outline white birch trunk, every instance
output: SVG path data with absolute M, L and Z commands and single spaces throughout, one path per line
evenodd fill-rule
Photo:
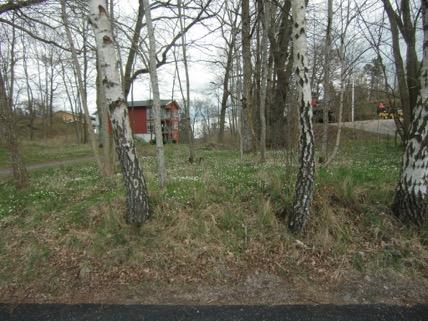
M 344 43 L 342 38 L 342 43 L 339 51 L 341 71 L 340 74 L 340 92 L 339 107 L 338 116 L 337 131 L 335 143 L 332 153 L 328 158 L 325 164 L 327 166 L 333 161 L 337 154 L 339 149 L 341 137 L 342 125 L 343 116 L 344 98 L 346 74 L 345 73 L 345 62 Z
M 149 63 L 150 77 L 152 86 L 153 96 L 153 110 L 155 129 L 156 142 L 156 146 L 158 166 L 158 174 L 159 186 L 164 187 L 166 180 L 166 175 L 164 151 L 163 138 L 162 134 L 161 119 L 161 115 L 160 96 L 159 89 L 158 76 L 156 66 L 156 46 L 149 2 L 148 0 L 143 0 L 144 9 L 148 32 L 149 38 Z
M 109 132 L 109 124 L 108 109 L 104 87 L 102 84 L 102 80 L 99 60 L 97 56 L 97 77 L 96 81 L 97 97 L 97 108 L 99 119 L 99 138 L 102 145 L 103 153 L 103 162 L 104 174 L 108 177 L 112 177 L 114 173 L 114 164 L 112 154 L 112 140 L 111 136 Z
M 421 71 L 420 83 L 421 89 L 417 104 L 414 110 L 413 116 L 413 120 L 410 127 L 409 134 L 402 162 L 401 174 L 392 208 L 394 214 L 400 219 L 405 222 L 410 222 L 420 226 L 428 220 L 428 15 L 426 9 L 428 5 L 428 0 L 422 0 L 424 40 L 423 45 L 423 61 Z
M 126 192 L 127 212 L 125 216 L 126 223 L 138 226 L 143 223 L 149 215 L 148 195 L 145 180 L 136 154 L 136 150 L 128 117 L 128 107 L 124 95 L 121 83 L 120 73 L 118 67 L 119 64 L 113 39 L 111 26 L 104 0 L 92 0 L 88 2 L 90 7 L 89 19 L 94 31 L 98 55 L 100 62 L 102 81 L 105 91 L 108 108 L 113 130 L 113 135 L 117 153 L 121 166 Z
M 292 34 L 293 42 L 293 55 L 295 75 L 297 79 L 299 110 L 299 167 L 295 189 L 295 194 L 293 204 L 293 212 L 289 222 L 289 228 L 295 232 L 301 232 L 309 218 L 313 196 L 315 163 L 314 160 L 314 140 L 312 118 L 311 93 L 310 82 L 308 76 L 309 69 L 306 54 L 307 44 L 305 26 L 305 0 L 292 0 L 293 20 L 293 30 Z

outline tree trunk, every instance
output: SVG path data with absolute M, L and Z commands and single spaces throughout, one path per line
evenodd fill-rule
M 195 158 L 194 154 L 193 141 L 193 134 L 190 121 L 190 82 L 188 69 L 187 50 L 186 46 L 187 46 L 185 38 L 184 16 L 182 12 L 182 4 L 181 0 L 178 0 L 178 10 L 180 26 L 182 45 L 183 63 L 184 63 L 186 83 L 186 98 L 184 102 L 185 121 L 185 125 L 187 129 L 188 138 L 189 142 L 188 141 L 189 153 L 189 162 L 192 164 Z
M 342 126 L 343 112 L 344 101 L 345 81 L 345 63 L 344 42 L 342 37 L 342 42 L 339 50 L 340 62 L 340 68 L 341 66 L 340 75 L 340 94 L 339 109 L 338 116 L 337 131 L 335 144 L 332 153 L 328 158 L 325 164 L 326 165 L 330 164 L 333 161 L 337 154 L 339 149 L 340 143 Z
M 284 5 L 281 9 L 280 14 L 280 22 L 279 29 L 276 33 L 274 22 L 269 32 L 269 37 L 272 49 L 272 53 L 274 65 L 274 73 L 276 78 L 276 82 L 273 88 L 273 100 L 272 109 L 268 120 L 270 132 L 268 140 L 272 146 L 280 146 L 284 144 L 286 133 L 285 128 L 290 132 L 291 121 L 290 117 L 285 118 L 284 113 L 286 107 L 290 77 L 292 73 L 292 65 L 293 59 L 289 57 L 291 53 L 289 47 L 290 39 L 292 28 L 292 19 L 290 18 L 291 2 L 286 0 Z M 272 12 L 274 18 L 277 12 Z
M 156 146 L 158 166 L 158 178 L 160 187 L 163 188 L 166 182 L 166 175 L 164 151 L 163 138 L 162 134 L 161 119 L 161 113 L 160 98 L 158 78 L 156 66 L 156 46 L 153 26 L 152 23 L 151 13 L 148 0 L 143 0 L 145 15 L 147 24 L 147 28 L 149 39 L 149 61 L 150 77 L 152 86 L 153 96 L 153 111 L 155 128 L 156 142 Z
M 96 140 L 95 136 L 93 131 L 92 124 L 89 114 L 89 110 L 87 102 L 86 92 L 76 51 L 74 46 L 74 42 L 72 36 L 69 26 L 68 21 L 65 4 L 65 0 L 61 0 L 61 15 L 64 26 L 66 33 L 67 38 L 70 47 L 74 69 L 77 76 L 78 87 L 81 100 L 82 106 L 84 110 L 84 114 L 85 128 L 88 132 L 91 145 L 98 167 L 103 172 L 103 166 L 98 152 Z
M 101 68 L 100 63 L 98 57 L 96 57 L 97 71 L 96 85 L 97 95 L 97 108 L 99 123 L 99 141 L 103 151 L 103 172 L 105 176 L 109 177 L 113 176 L 114 172 L 114 166 L 112 154 L 112 141 L 111 136 L 109 132 L 109 125 L 108 108 L 103 83 L 102 85 Z
M 390 0 L 382 0 L 384 4 L 385 11 L 387 12 L 388 18 L 390 23 L 392 44 L 396 76 L 398 81 L 398 85 L 403 113 L 403 121 L 405 136 L 407 136 L 408 130 L 410 126 L 412 116 L 411 115 L 411 105 L 406 74 L 400 48 L 400 40 L 398 24 L 397 17 L 389 1 Z M 402 137 L 404 142 L 407 138 L 407 137 Z
M 227 106 L 227 102 L 229 95 L 229 82 L 230 74 L 233 62 L 233 53 L 235 40 L 235 36 L 232 31 L 231 38 L 227 50 L 228 50 L 224 76 L 223 83 L 223 91 L 221 103 L 219 130 L 218 139 L 219 143 L 223 142 L 224 135 L 225 119 L 226 110 Z
M 109 114 L 113 129 L 113 134 L 117 153 L 121 166 L 126 192 L 126 196 L 127 212 L 124 218 L 128 224 L 139 225 L 143 223 L 149 215 L 149 210 L 148 195 L 145 180 L 137 158 L 136 151 L 128 116 L 128 107 L 124 95 L 120 79 L 120 74 L 118 68 L 118 60 L 112 35 L 111 25 L 104 2 L 103 0 L 90 0 L 90 9 L 89 20 L 94 30 L 98 56 L 100 60 L 101 71 L 106 98 L 109 109 Z
M 12 107 L 12 96 L 8 95 L 5 84 L 2 72 L 0 67 L 0 123 L 5 130 L 7 151 L 8 149 L 15 184 L 17 188 L 25 188 L 28 184 L 28 175 L 18 147 L 17 130 Z M 13 85 L 14 79 L 13 72 L 14 59 L 12 54 L 12 60 L 10 86 L 12 95 L 13 93 Z
M 262 71 L 261 84 L 260 111 L 260 151 L 261 161 L 264 162 L 266 157 L 266 105 L 267 89 L 268 67 L 268 38 L 267 34 L 270 28 L 270 4 L 269 0 L 264 2 L 263 15 L 263 28 L 261 44 L 261 49 L 262 53 L 261 62 Z
M 242 44 L 243 66 L 243 94 L 242 103 L 243 125 L 243 129 L 241 133 L 243 140 L 243 144 L 244 152 L 247 153 L 251 151 L 255 152 L 256 148 L 256 137 L 253 126 L 253 108 L 252 85 L 251 77 L 252 75 L 251 52 L 250 16 L 249 9 L 249 0 L 242 0 Z
M 414 116 L 411 125 L 402 162 L 401 174 L 392 208 L 394 214 L 400 219 L 405 222 L 410 222 L 418 225 L 422 225 L 427 221 L 428 215 L 428 115 L 428 15 L 426 9 L 428 4 L 428 0 L 422 0 L 424 40 L 423 45 L 423 60 L 420 81 L 420 93 L 418 98 L 418 102 L 414 110 Z
M 327 160 L 328 134 L 328 128 L 330 104 L 331 99 L 330 86 L 330 67 L 331 37 L 331 30 L 333 10 L 333 0 L 328 0 L 328 7 L 327 26 L 324 53 L 324 79 L 323 84 L 324 96 L 323 119 L 323 131 L 321 151 L 321 158 L 323 161 Z
M 306 55 L 307 42 L 306 38 L 305 21 L 305 0 L 292 0 L 293 20 L 293 52 L 294 68 L 297 80 L 297 85 L 299 97 L 299 121 L 300 125 L 299 138 L 299 167 L 295 189 L 295 194 L 293 204 L 293 212 L 289 222 L 289 228 L 295 232 L 301 232 L 309 218 L 313 195 L 315 166 L 314 157 L 314 140 L 312 119 L 311 96 L 311 90 L 308 75 L 308 63 Z
M 132 40 L 125 66 L 123 82 L 125 97 L 127 97 L 130 91 L 132 83 L 131 76 L 134 64 L 136 53 L 137 53 L 141 35 L 141 31 L 143 26 L 144 8 L 143 0 L 139 0 L 138 13 L 137 12 L 136 23 L 133 32 L 132 36 Z
M 23 65 L 24 77 L 25 75 L 26 88 L 28 104 L 29 122 L 30 140 L 33 140 L 34 136 L 34 100 L 31 86 L 30 85 L 30 80 L 28 71 L 27 52 L 23 36 L 21 39 L 22 41 L 22 48 L 23 52 L 22 55 Z
M 64 86 L 73 116 L 74 125 L 76 137 L 76 143 L 79 144 L 81 143 L 80 134 L 80 119 L 78 119 L 77 114 L 78 116 L 77 109 L 77 105 L 76 103 L 76 108 L 73 108 L 75 97 L 73 88 L 72 84 L 65 71 L 64 63 L 62 62 L 61 69 L 62 71 L 62 75 Z M 69 88 L 68 84 L 70 84 L 70 90 L 67 88 Z M 68 82 L 67 84 L 67 80 L 68 78 Z

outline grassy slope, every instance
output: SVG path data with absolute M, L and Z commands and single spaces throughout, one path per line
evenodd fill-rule
M 94 295 L 116 301 L 126 300 L 122 290 L 148 302 L 149 297 L 137 294 L 146 286 L 161 292 L 160 288 L 168 288 L 179 293 L 188 293 L 192 302 L 199 300 L 191 295 L 203 284 L 212 289 L 225 284 L 229 286 L 252 281 L 252 291 L 242 296 L 256 295 L 264 287 L 258 283 L 262 275 L 281 283 L 286 281 L 300 288 L 309 283 L 316 297 L 325 292 L 325 301 L 332 301 L 338 284 L 349 284 L 360 279 L 382 289 L 384 285 L 376 280 L 421 287 L 397 302 L 419 302 L 427 299 L 423 289 L 427 286 L 428 250 L 428 228 L 419 231 L 404 227 L 387 214 L 397 179 L 401 151 L 390 142 L 365 137 L 344 145 L 337 161 L 329 169 L 318 169 L 313 215 L 305 235 L 297 239 L 287 231 L 283 219 L 276 216 L 278 209 L 291 206 L 296 165 L 286 166 L 286 155 L 282 152 L 269 152 L 267 162 L 261 166 L 252 155 L 240 162 L 238 152 L 225 149 L 199 149 L 197 153 L 201 160 L 197 165 L 188 165 L 185 146 L 167 145 L 168 186 L 161 192 L 156 183 L 154 146 L 140 146 L 141 158 L 149 188 L 153 215 L 137 236 L 123 223 L 124 198 L 120 174 L 108 181 L 100 178 L 94 165 L 73 166 L 34 172 L 29 190 L 17 191 L 9 184 L 0 184 L 0 256 L 0 300 L 26 299 L 39 301 L 94 301 Z M 387 302 L 391 296 L 390 289 L 384 293 L 363 294 L 370 300 Z M 226 302 L 248 302 L 242 299 L 226 296 Z M 290 303 L 290 298 L 277 301 Z M 273 296 L 268 302 L 277 302 Z M 301 298 L 292 302 L 306 301 Z

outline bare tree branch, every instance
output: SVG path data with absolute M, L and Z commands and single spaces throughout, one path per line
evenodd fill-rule
M 20 9 L 26 7 L 33 5 L 42 3 L 48 1 L 46 0 L 35 0 L 19 1 L 15 1 L 9 0 L 7 3 L 0 5 L 0 15 L 9 11 Z

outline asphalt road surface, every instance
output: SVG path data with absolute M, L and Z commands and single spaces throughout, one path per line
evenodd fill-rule
M 396 127 L 395 123 L 393 119 L 387 119 L 385 120 L 375 120 L 355 121 L 354 123 L 350 122 L 343 122 L 341 126 L 348 128 L 353 128 L 373 133 L 378 133 L 380 134 L 393 136 L 395 135 Z M 337 126 L 337 123 L 331 123 L 330 126 Z
M 12 305 L 0 304 L 0 321 L 90 321 L 94 320 L 111 321 L 200 321 L 257 321 L 365 321 L 428 321 L 428 304 L 416 305 L 411 307 L 384 305 L 346 305 L 342 306 L 328 305 L 290 305 L 260 306 L 192 306 L 160 305 L 110 305 L 88 304 L 76 305 L 54 304 L 32 304 Z

